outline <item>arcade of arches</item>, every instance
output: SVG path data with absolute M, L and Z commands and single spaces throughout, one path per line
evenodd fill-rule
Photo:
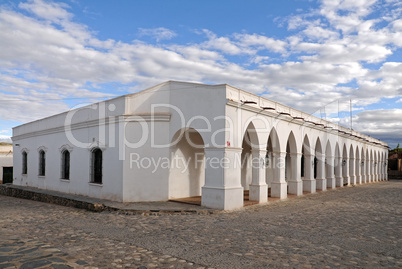
M 282 145 L 275 127 L 271 128 L 266 143 L 261 143 L 255 127 L 250 122 L 242 138 L 241 148 L 228 147 L 224 149 L 210 148 L 204 146 L 203 138 L 197 130 L 190 128 L 179 132 L 174 136 L 177 141 L 171 149 L 174 159 L 170 171 L 169 193 L 171 198 L 179 198 L 193 196 L 202 196 L 203 205 L 214 207 L 204 201 L 210 200 L 203 192 L 204 187 L 210 188 L 216 181 L 213 176 L 216 172 L 227 174 L 222 177 L 223 181 L 216 184 L 227 184 L 228 190 L 237 192 L 236 196 L 241 196 L 241 201 L 251 201 L 255 203 L 263 203 L 268 201 L 269 197 L 287 198 L 288 194 L 297 195 L 341 187 L 386 180 L 387 176 L 386 165 L 387 156 L 386 150 L 364 143 L 338 136 L 305 134 L 301 137 L 296 135 L 290 130 Z M 222 153 L 226 158 L 223 165 L 216 160 L 215 167 L 211 162 L 211 158 L 218 156 Z

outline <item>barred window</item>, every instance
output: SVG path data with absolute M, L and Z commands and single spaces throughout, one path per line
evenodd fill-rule
M 91 182 L 94 183 L 102 184 L 102 153 L 101 149 L 97 148 L 96 148 L 92 150 L 91 158 L 92 156 L 91 165 L 92 163 L 91 176 Z
M 70 153 L 67 149 L 62 152 L 62 159 L 61 174 L 61 178 L 64 179 L 70 179 Z
M 44 150 L 40 150 L 39 153 L 39 176 L 45 176 L 46 160 L 46 155 Z
M 23 151 L 22 154 L 22 174 L 27 174 L 27 163 L 28 159 L 27 155 L 28 155 L 26 151 Z

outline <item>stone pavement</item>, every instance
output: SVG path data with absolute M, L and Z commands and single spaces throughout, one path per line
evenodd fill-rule
M 73 208 L 4 196 L 0 196 L 0 268 L 402 268 L 402 181 L 389 181 L 361 185 L 354 187 L 337 189 L 259 206 L 251 206 L 240 210 L 218 214 L 189 214 L 127 215 L 123 212 L 106 211 L 99 213 Z

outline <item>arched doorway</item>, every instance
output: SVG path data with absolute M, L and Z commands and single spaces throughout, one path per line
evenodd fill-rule
M 314 150 L 311 148 L 309 139 L 307 135 L 308 134 L 306 134 L 303 141 L 302 150 L 302 155 L 301 166 L 302 168 L 301 172 L 301 176 L 303 183 L 303 191 L 309 192 L 312 193 L 316 192 L 316 183 L 314 175 L 314 169 L 315 165 L 314 158 L 315 160 Z
M 254 203 L 258 203 L 260 201 L 266 201 L 268 196 L 267 191 L 265 188 L 264 198 L 259 197 L 258 191 L 256 190 L 257 186 L 252 190 L 253 176 L 256 183 L 258 177 L 260 161 L 259 154 L 259 143 L 257 135 L 256 130 L 252 122 L 251 121 L 248 125 L 243 137 L 242 145 L 241 162 L 241 184 L 244 190 L 244 197 L 245 205 L 251 204 L 250 201 L 254 201 Z M 265 168 L 261 167 L 264 173 Z
M 327 181 L 327 188 L 328 188 L 332 189 L 336 187 L 335 185 L 334 170 L 334 157 L 333 155 L 331 146 L 330 141 L 328 141 L 326 147 L 325 158 L 325 174 Z
M 350 182 L 352 185 L 356 184 L 355 169 L 355 156 L 354 152 L 353 147 L 354 146 L 350 145 L 349 158 L 349 172 Z
M 315 149 L 314 171 L 316 182 L 317 190 L 322 190 L 322 191 L 326 190 L 326 187 L 327 183 L 325 177 L 325 156 L 324 156 L 321 142 L 320 138 L 317 138 Z
M 355 161 L 355 182 L 356 184 L 360 184 L 360 183 L 361 177 L 360 179 L 361 172 L 361 168 L 360 170 L 361 165 L 360 160 L 361 157 L 359 148 L 357 145 L 355 156 L 356 154 Z
M 343 182 L 343 186 L 346 186 L 350 184 L 349 170 L 348 155 L 346 145 L 345 143 L 343 147 L 342 158 L 342 172 Z
M 192 197 L 201 196 L 201 188 L 205 182 L 205 165 L 204 142 L 199 132 L 192 128 L 186 128 L 178 131 L 173 137 L 173 144 L 171 147 L 171 164 L 169 174 L 169 199 Z
M 359 183 L 361 184 L 365 182 L 365 167 L 367 164 L 365 161 L 364 149 L 362 147 L 361 151 L 360 168 L 361 171 L 360 176 L 360 181 Z
M 336 184 L 337 187 L 343 187 L 344 183 L 343 181 L 342 168 L 343 170 L 342 163 L 342 157 L 340 153 L 339 143 L 337 142 L 335 146 L 335 151 L 334 168 Z
M 268 140 L 267 145 L 268 151 L 272 157 L 269 161 L 270 163 L 269 168 L 270 166 L 270 171 L 267 180 L 268 182 L 271 178 L 270 185 L 271 189 L 270 192 L 272 197 L 277 197 L 282 199 L 287 198 L 287 184 L 285 180 L 285 162 L 286 152 L 282 152 L 281 145 L 280 146 L 278 135 L 275 129 L 276 128 L 272 128 Z
M 291 194 L 302 195 L 302 183 L 300 178 L 301 166 L 301 156 L 298 152 L 296 141 L 295 137 L 292 131 L 291 131 L 288 137 L 286 149 L 285 176 L 286 181 L 288 185 L 288 193 Z

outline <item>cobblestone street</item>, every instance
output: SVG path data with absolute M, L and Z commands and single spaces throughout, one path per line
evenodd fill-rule
M 402 268 L 402 181 L 389 181 L 338 189 L 267 204 L 260 206 L 252 206 L 234 212 L 206 215 L 191 214 L 187 215 L 128 215 L 110 212 L 95 213 L 79 209 L 4 196 L 0 196 L 1 227 L 0 236 L 0 268 L 170 268 L 348 268 Z

